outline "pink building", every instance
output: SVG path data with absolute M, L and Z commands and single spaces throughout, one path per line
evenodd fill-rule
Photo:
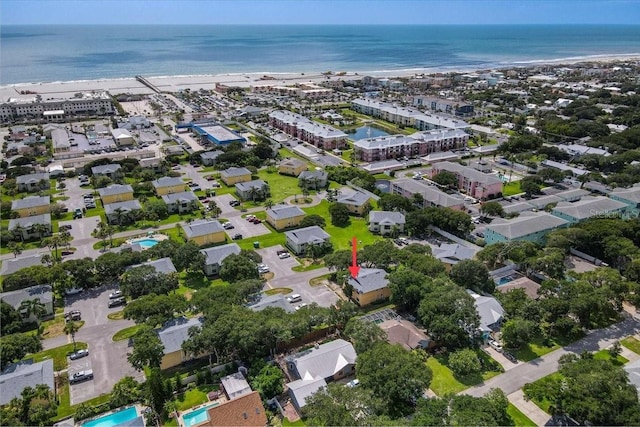
M 341 131 L 330 126 L 314 122 L 301 115 L 287 111 L 280 110 L 269 113 L 269 124 L 296 138 L 320 148 L 327 150 L 345 147 L 348 135 Z
M 432 177 L 443 171 L 447 171 L 455 174 L 458 178 L 458 189 L 475 198 L 480 199 L 485 199 L 502 192 L 503 183 L 498 177 L 484 173 L 463 165 L 446 161 L 434 164 L 430 172 Z
M 436 130 L 415 133 L 409 136 L 399 135 L 395 135 L 363 139 L 355 142 L 354 147 L 355 154 L 357 159 L 369 162 L 379 161 L 404 157 L 418 157 L 427 155 L 432 153 L 456 149 L 466 146 L 470 135 L 460 130 Z

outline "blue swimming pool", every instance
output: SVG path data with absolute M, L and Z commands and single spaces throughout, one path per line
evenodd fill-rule
M 134 240 L 133 243 L 138 243 L 143 249 L 147 249 L 152 247 L 158 244 L 158 240 L 146 238 L 147 239 L 144 239 Z
M 214 407 L 218 405 L 217 401 L 216 403 L 207 406 L 196 410 L 191 412 L 183 415 L 184 426 L 190 427 L 199 424 L 208 420 L 208 412 L 207 414 L 208 409 Z
M 82 427 L 113 427 L 123 423 L 134 419 L 138 417 L 137 409 L 135 407 L 131 407 L 126 409 L 118 411 L 106 416 L 90 421 L 86 423 L 82 424 Z

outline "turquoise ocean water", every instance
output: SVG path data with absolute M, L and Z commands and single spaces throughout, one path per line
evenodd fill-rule
M 458 70 L 517 65 L 568 58 L 630 54 L 640 54 L 640 26 L 560 26 L 556 25 L 484 26 L 455 25 L 447 26 L 179 26 L 1 26 L 0 31 L 0 85 L 21 83 L 131 77 L 138 74 L 150 76 L 240 73 L 350 71 L 360 72 L 390 70 Z

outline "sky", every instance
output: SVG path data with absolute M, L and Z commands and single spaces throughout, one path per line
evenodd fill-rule
M 640 24 L 640 0 L 443 0 L 153 0 L 1 0 L 0 5 L 0 25 L 19 24 L 35 25 L 54 24 L 143 24 L 151 25 L 184 24 L 299 24 L 307 25 L 320 24 L 396 24 L 437 24 Z

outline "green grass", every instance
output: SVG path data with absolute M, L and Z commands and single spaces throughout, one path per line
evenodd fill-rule
M 305 427 L 306 425 L 302 419 L 300 419 L 294 422 L 289 421 L 289 419 L 285 417 L 282 421 L 282 426 L 285 427 Z
M 309 281 L 309 285 L 313 287 L 315 286 L 319 286 L 320 285 L 332 275 L 330 274 L 327 274 L 313 278 Z
M 253 242 L 259 242 L 260 248 L 271 247 L 279 244 L 284 246 L 286 240 L 284 233 L 273 232 L 268 234 L 253 237 L 249 237 L 235 242 L 239 245 L 241 249 L 254 249 Z M 268 225 L 267 228 L 271 228 Z
M 140 329 L 141 325 L 133 325 L 133 326 L 125 328 L 115 333 L 112 339 L 114 341 L 119 341 L 131 338 Z
M 633 337 L 629 337 L 622 339 L 620 342 L 623 346 L 636 353 L 636 354 L 640 354 L 640 341 L 637 339 Z
M 562 346 L 558 343 L 554 342 L 552 346 L 546 346 L 541 343 L 530 343 L 515 351 L 514 353 L 518 359 L 527 362 L 542 356 L 555 350 Z
M 352 216 L 350 225 L 343 227 L 337 227 L 331 224 L 329 210 L 329 201 L 323 200 L 319 205 L 312 207 L 302 209 L 309 215 L 315 214 L 321 216 L 326 219 L 327 224 L 324 230 L 331 235 L 331 242 L 335 250 L 341 250 L 350 249 L 349 243 L 353 236 L 357 236 L 362 243 L 357 244 L 359 248 L 369 245 L 383 239 L 381 236 L 375 235 L 369 232 L 367 219 Z
M 308 265 L 299 265 L 292 267 L 292 271 L 298 272 L 302 272 L 309 271 L 322 268 L 324 266 L 323 262 L 313 262 Z
M 122 320 L 124 317 L 124 311 L 122 310 L 119 311 L 110 313 L 107 316 L 108 319 L 113 320 Z
M 513 181 L 509 183 L 504 183 L 503 187 L 502 195 L 506 197 L 522 193 L 521 187 L 521 183 L 518 179 L 517 181 Z
M 604 349 L 594 353 L 594 359 L 599 360 L 607 360 L 611 361 L 613 365 L 620 366 L 626 364 L 629 360 L 624 357 L 620 355 L 617 355 L 616 358 L 612 358 L 608 350 Z
M 298 185 L 298 179 L 295 177 L 280 174 L 276 171 L 270 173 L 268 169 L 263 169 L 258 172 L 258 178 L 266 181 L 269 185 L 271 196 L 269 197 L 274 203 L 278 203 L 284 200 L 285 198 L 296 195 L 302 196 L 302 190 Z
M 57 411 L 57 415 L 50 421 L 56 422 L 73 415 L 76 409 L 80 404 L 71 406 L 70 401 L 70 394 L 67 373 L 60 375 L 64 380 L 59 385 L 57 393 L 59 400 Z M 110 400 L 110 394 L 103 394 L 82 403 L 83 404 L 87 404 L 91 406 L 97 406 L 106 403 Z
M 218 390 L 218 386 L 202 386 L 190 389 L 185 392 L 178 395 L 176 399 L 177 406 L 179 411 L 184 411 L 194 407 L 194 406 L 202 404 L 208 402 L 207 393 L 214 390 Z
M 62 346 L 42 351 L 25 357 L 24 359 L 32 359 L 36 362 L 41 362 L 45 360 L 53 359 L 54 369 L 56 372 L 67 368 L 68 362 L 67 355 L 74 351 L 74 347 L 73 342 Z M 87 349 L 87 344 L 83 342 L 76 342 L 76 349 Z
M 482 373 L 463 376 L 456 376 L 448 366 L 448 355 L 429 357 L 426 363 L 433 371 L 433 378 L 430 388 L 439 396 L 443 396 L 448 393 L 456 393 L 487 380 L 501 373 L 499 366 L 488 354 L 478 349 L 476 352 L 484 366 L 491 366 L 493 370 L 484 370 Z
M 284 294 L 288 294 L 292 292 L 293 290 L 290 288 L 273 288 L 265 291 L 266 296 L 267 295 Z
M 538 407 L 547 413 L 550 413 L 550 409 L 551 403 L 546 397 L 541 400 L 535 399 L 535 398 L 530 400 L 535 403 Z M 549 379 L 554 378 L 561 379 L 564 377 L 559 372 L 555 372 L 538 380 L 535 382 L 546 380 L 544 379 Z
M 515 427 L 536 427 L 537 425 L 510 402 L 507 409 L 507 413 L 514 423 Z

